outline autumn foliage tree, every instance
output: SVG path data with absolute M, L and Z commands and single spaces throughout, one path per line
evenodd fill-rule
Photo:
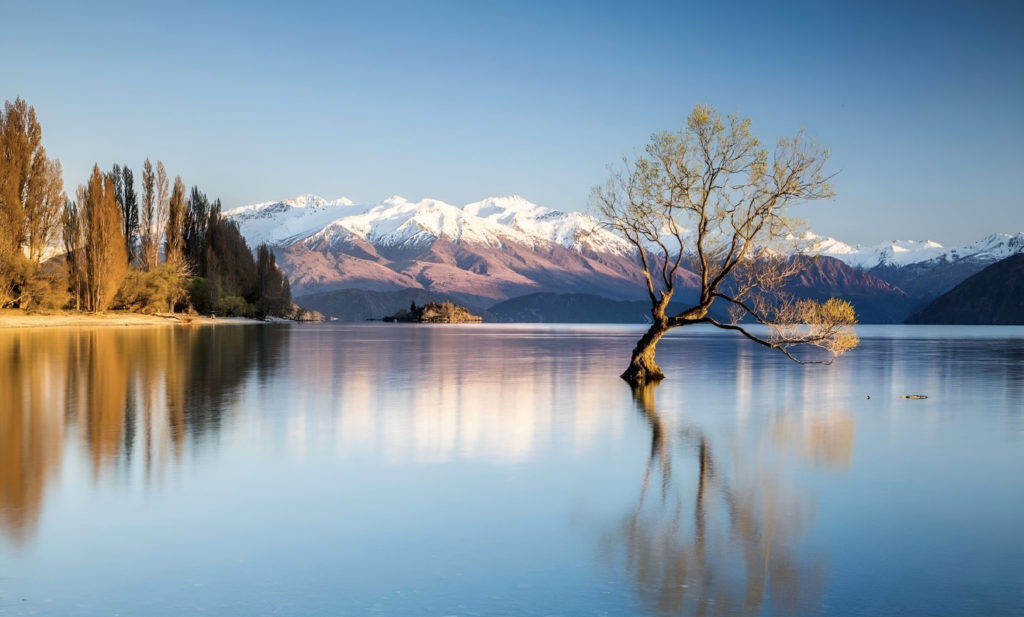
M 40 148 L 33 162 L 31 174 L 28 185 L 28 194 L 25 203 L 24 234 L 24 248 L 30 261 L 38 266 L 47 254 L 48 249 L 52 249 L 59 231 L 62 207 L 66 197 L 63 190 L 62 168 L 59 161 L 47 159 L 44 148 Z
M 77 203 L 72 200 L 66 200 L 62 215 L 62 234 L 68 287 L 75 311 L 81 309 L 84 290 L 84 241 L 81 218 L 81 213 Z
M 114 301 L 115 308 L 147 313 L 188 309 L 187 294 L 188 267 L 183 255 L 179 216 L 184 196 L 184 185 L 180 178 L 176 178 L 173 192 L 169 191 L 169 183 L 166 169 L 161 161 L 157 161 L 156 170 L 148 158 L 143 162 L 141 205 L 131 203 L 137 198 L 130 192 L 131 178 L 125 175 L 126 167 L 122 171 L 123 183 L 122 216 L 136 216 L 134 227 L 129 220 L 122 220 L 125 233 L 126 250 L 136 244 L 127 234 L 134 232 L 138 239 L 139 269 L 130 269 Z M 164 262 L 160 261 L 160 245 L 164 244 Z
M 55 243 L 60 228 L 62 207 L 65 199 L 60 161 L 49 159 L 42 144 L 42 132 L 34 109 L 19 97 L 14 103 L 6 102 L 0 117 L 0 307 L 14 304 L 23 308 L 41 304 L 41 299 L 51 297 L 52 286 L 63 284 L 53 278 L 53 270 L 44 271 L 42 263 Z
M 738 333 L 763 346 L 778 350 L 795 360 L 794 347 L 811 346 L 827 351 L 828 361 L 859 343 L 851 328 L 856 321 L 852 305 L 838 298 L 819 303 L 789 297 L 782 286 L 808 262 L 791 258 L 801 223 L 786 216 L 788 208 L 796 203 L 830 198 L 834 193 L 823 170 L 829 153 L 804 135 L 779 140 L 772 153 L 751 133 L 751 121 L 734 114 L 724 118 L 709 106 L 697 104 L 682 131 L 655 133 L 642 156 L 624 160 L 624 170 L 614 173 L 606 184 L 594 189 L 594 198 L 604 225 L 628 241 L 635 249 L 651 304 L 652 325 L 636 344 L 623 378 L 636 387 L 665 377 L 655 360 L 656 343 L 671 329 L 694 324 L 707 324 Z M 671 314 L 668 309 L 680 279 L 689 269 L 699 280 L 697 299 L 685 309 Z M 731 319 L 718 319 L 710 312 L 714 304 L 724 305 Z M 749 328 L 746 323 L 757 323 L 762 329 Z
M 84 257 L 83 268 L 83 309 L 96 312 L 105 310 L 110 304 L 125 278 L 128 268 L 123 230 L 122 214 L 115 197 L 115 184 L 112 178 L 101 173 L 97 164 L 94 169 L 87 185 L 78 187 L 78 199 L 81 209 L 79 216 Z
M 48 158 L 42 144 L 42 131 L 33 108 L 20 98 L 0 109 L 0 308 L 70 308 L 97 312 L 112 308 L 146 312 L 188 310 L 213 311 L 219 305 L 238 315 L 289 315 L 292 311 L 288 283 L 267 246 L 259 251 L 259 264 L 235 224 L 222 217 L 219 199 L 212 202 L 195 186 L 188 196 L 180 175 L 171 186 L 163 162 L 143 162 L 140 195 L 135 192 L 134 174 L 129 167 L 116 164 L 105 175 L 96 164 L 86 184 L 78 186 L 75 201 L 66 199 L 60 162 Z
M 19 98 L 14 103 L 6 102 L 0 121 L 0 189 L 0 267 L 9 268 L 14 257 L 21 249 L 24 239 L 25 204 L 28 194 L 28 186 L 34 159 L 41 148 L 41 129 L 34 110 Z M 0 285 L 10 285 L 10 279 L 0 281 Z

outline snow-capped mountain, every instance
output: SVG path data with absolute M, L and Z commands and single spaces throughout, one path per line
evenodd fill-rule
M 227 211 L 225 215 L 237 223 L 250 245 L 265 243 L 284 248 L 302 242 L 311 247 L 328 247 L 360 240 L 379 247 L 425 246 L 439 237 L 451 241 L 499 248 L 509 243 L 537 248 L 551 242 L 579 252 L 586 251 L 626 256 L 632 253 L 630 245 L 599 225 L 591 216 L 576 212 L 563 212 L 539 206 L 517 195 L 490 198 L 458 207 L 433 198 L 413 202 L 396 195 L 378 203 L 358 205 L 344 197 L 329 201 L 316 195 L 302 195 L 296 198 L 244 206 Z M 965 259 L 979 260 L 989 263 L 1024 251 L 1024 234 L 995 234 L 965 246 L 947 248 L 933 240 L 899 240 L 873 245 L 850 245 L 834 238 L 809 233 L 802 238 L 813 253 L 834 257 L 854 268 L 869 270 L 881 266 L 903 267 L 933 260 L 953 262 Z
M 947 248 L 934 241 L 896 241 L 873 246 L 851 246 L 831 238 L 818 239 L 812 246 L 821 254 L 837 258 L 852 267 L 865 271 L 902 289 L 922 305 L 951 289 L 962 281 L 994 263 L 1010 256 L 1024 252 L 1024 233 L 1010 234 L 992 234 L 979 241 L 963 246 Z
M 320 230 L 334 221 L 349 214 L 355 214 L 363 210 L 344 197 L 331 201 L 312 195 L 302 195 L 296 198 L 273 202 L 266 202 L 235 208 L 224 213 L 224 216 L 236 222 L 249 245 L 254 246 L 264 243 L 274 246 L 287 246 Z
M 235 222 L 251 247 L 264 242 L 273 246 L 297 296 L 357 291 L 373 294 L 376 312 L 389 293 L 401 298 L 391 312 L 408 305 L 410 293 L 440 294 L 484 309 L 499 301 L 530 294 L 570 292 L 621 300 L 638 300 L 647 296 L 631 245 L 602 227 L 588 214 L 547 209 L 517 195 L 489 198 L 458 207 L 433 198 L 413 202 L 395 195 L 376 204 L 356 204 L 344 197 L 330 201 L 308 194 L 293 199 L 242 206 L 224 213 Z M 873 246 L 852 245 L 808 233 L 799 240 L 800 251 L 834 258 L 821 260 L 794 285 L 806 297 L 839 296 L 857 300 L 860 314 L 867 319 L 895 322 L 998 259 L 1024 252 L 1024 234 L 996 234 L 966 246 L 947 248 L 934 241 L 896 241 Z M 678 297 L 681 301 L 698 286 L 695 274 L 685 271 L 679 275 Z
M 960 247 L 946 248 L 936 242 L 929 240 L 894 241 L 871 246 L 855 245 L 851 246 L 833 238 L 820 238 L 809 233 L 807 238 L 819 240 L 813 245 L 815 252 L 836 258 L 853 267 L 868 270 L 881 266 L 893 266 L 902 267 L 934 260 L 952 262 L 968 259 L 990 263 L 1024 251 L 1024 233 L 1016 234 L 993 234 L 979 241 Z
M 224 216 L 236 222 L 250 246 L 266 242 L 276 248 L 296 295 L 336 289 L 355 288 L 375 290 L 418 289 L 449 292 L 488 303 L 526 293 L 549 291 L 591 291 L 602 288 L 607 295 L 632 298 L 642 289 L 629 244 L 603 228 L 589 215 L 544 208 L 516 195 L 505 197 L 493 197 L 459 207 L 432 198 L 414 202 L 395 196 L 371 205 L 356 205 L 344 198 L 331 201 L 312 196 L 245 206 L 228 211 Z
M 1024 232 L 1015 234 L 993 234 L 981 240 L 965 246 L 951 249 L 946 254 L 950 261 L 961 259 L 973 259 L 993 261 L 1001 260 L 1024 251 Z
M 263 242 L 284 248 L 303 241 L 308 247 L 332 247 L 359 239 L 378 247 L 394 248 L 422 246 L 441 238 L 451 241 L 500 248 L 508 242 L 537 249 L 545 243 L 552 243 L 581 252 L 587 250 L 626 256 L 632 252 L 627 243 L 599 226 L 595 220 L 582 213 L 562 212 L 538 206 L 517 195 L 490 198 L 459 207 L 434 199 L 411 202 L 399 196 L 393 196 L 377 204 L 359 206 L 344 197 L 330 202 L 316 196 L 304 195 L 294 199 L 243 206 L 226 212 L 225 216 L 235 221 L 251 246 Z

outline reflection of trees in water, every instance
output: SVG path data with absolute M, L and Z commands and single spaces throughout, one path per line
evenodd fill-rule
M 845 471 L 849 467 L 853 452 L 855 425 L 853 417 L 849 412 L 842 410 L 828 410 L 830 411 L 783 415 L 773 419 L 772 434 L 777 444 L 787 449 L 798 451 L 804 459 L 834 471 Z
M 824 579 L 824 563 L 820 559 L 800 553 L 795 544 L 814 516 L 814 503 L 789 486 L 769 458 L 756 451 L 750 461 L 741 450 L 726 458 L 714 448 L 712 437 L 695 426 L 673 427 L 655 408 L 653 386 L 635 391 L 635 401 L 652 430 L 651 447 L 635 510 L 605 540 L 611 546 L 624 546 L 627 572 L 632 576 L 640 599 L 659 614 L 707 615 L 758 615 L 768 607 L 776 614 L 805 614 L 818 608 Z
M 22 540 L 30 531 L 39 514 L 45 485 L 59 470 L 62 457 L 65 422 L 63 399 L 59 384 L 68 377 L 67 349 L 56 340 L 38 339 L 22 334 L 0 333 L 0 527 L 16 541 Z M 53 365 L 35 360 L 41 355 L 56 359 Z
M 0 525 L 15 541 L 25 540 L 39 514 L 45 485 L 60 469 L 66 434 L 83 441 L 96 477 L 106 469 L 143 464 L 147 480 L 173 457 L 180 456 L 188 441 L 196 441 L 220 427 L 224 411 L 235 398 L 246 374 L 254 365 L 261 371 L 272 370 L 276 356 L 267 356 L 267 340 L 287 336 L 288 329 L 249 327 L 118 330 L 112 329 L 0 332 L 0 452 Z

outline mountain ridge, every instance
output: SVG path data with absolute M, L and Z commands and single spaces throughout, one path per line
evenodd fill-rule
M 294 198 L 243 205 L 227 211 L 223 215 L 237 222 L 246 239 L 281 246 L 316 235 L 321 238 L 331 235 L 319 233 L 329 226 L 346 230 L 366 239 L 373 233 L 375 215 L 385 215 L 389 209 L 398 208 L 401 212 L 440 209 L 487 221 L 493 226 L 502 226 L 513 230 L 510 235 L 517 233 L 540 237 L 568 247 L 598 244 L 600 249 L 622 253 L 630 251 L 629 244 L 601 228 L 595 219 L 584 213 L 549 209 L 530 202 L 518 194 L 491 197 L 459 207 L 430 197 L 414 202 L 397 195 L 373 204 L 358 204 L 344 197 L 330 200 L 311 194 L 304 194 Z M 808 233 L 800 237 L 811 242 L 811 251 L 840 260 L 853 267 L 867 271 L 880 266 L 904 266 L 935 260 L 953 262 L 966 259 L 983 259 L 992 262 L 1024 251 L 1024 232 L 1012 233 L 994 233 L 972 243 L 948 248 L 933 240 L 896 240 L 868 245 L 848 244 L 834 238 Z M 422 231 L 446 233 L 461 240 L 463 229 L 444 227 L 444 222 L 436 222 L 433 226 L 425 226 Z M 408 239 L 401 236 L 378 234 L 382 239 L 393 242 Z M 270 234 L 260 222 L 273 222 L 279 231 Z M 471 229 L 469 239 L 481 230 Z M 289 212 L 302 214 L 298 216 L 283 215 Z
M 252 246 L 264 243 L 271 245 L 291 282 L 295 297 L 347 289 L 387 292 L 410 289 L 468 299 L 483 307 L 519 297 L 539 293 L 596 295 L 614 301 L 632 301 L 646 298 L 645 286 L 632 246 L 583 212 L 563 212 L 537 205 L 519 195 L 492 197 L 458 206 L 434 199 L 412 201 L 396 195 L 374 204 L 357 204 L 344 197 L 332 200 L 309 194 L 285 200 L 240 206 L 223 214 L 235 222 Z M 1001 256 L 1024 252 L 1024 234 L 994 234 L 966 246 L 947 248 L 934 241 L 897 241 L 872 246 L 852 245 L 807 233 L 799 239 L 804 252 L 820 254 L 815 267 L 793 281 L 790 288 L 807 297 L 826 298 L 835 295 L 851 299 L 865 321 L 896 323 Z M 680 295 L 696 289 L 700 282 L 692 272 L 681 270 L 676 282 Z

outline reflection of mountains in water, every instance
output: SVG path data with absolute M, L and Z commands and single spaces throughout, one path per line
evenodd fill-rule
M 592 340 L 574 333 L 480 326 L 391 325 L 387 326 L 342 326 L 343 334 L 330 335 L 313 327 L 295 330 L 287 363 L 289 367 L 287 395 L 280 389 L 266 396 L 287 396 L 290 414 L 266 415 L 263 421 L 276 424 L 259 429 L 260 437 L 272 442 L 287 434 L 287 450 L 298 456 L 311 449 L 343 456 L 382 457 L 386 463 L 397 464 L 462 460 L 496 463 L 524 462 L 547 448 L 580 450 L 593 446 L 599 439 L 614 440 L 628 419 L 609 411 L 609 402 L 624 397 L 622 384 L 613 374 L 622 356 L 596 353 Z
M 382 456 L 390 463 L 466 460 L 494 463 L 523 462 L 549 449 L 581 451 L 602 447 L 619 439 L 630 417 L 619 412 L 629 399 L 628 390 L 616 376 L 635 335 L 623 329 L 549 329 L 530 327 L 325 326 L 294 331 L 286 366 L 287 388 L 267 388 L 266 408 L 290 408 L 289 414 L 266 414 L 245 425 L 256 433 L 251 437 L 276 444 L 286 437 L 286 449 L 299 456 L 314 451 L 342 456 Z M 763 353 L 754 360 L 747 342 L 716 336 L 664 341 L 664 360 L 672 369 L 671 391 L 679 383 L 684 398 L 709 395 L 708 403 L 741 415 L 750 411 L 754 391 L 801 399 L 809 412 L 783 415 L 771 429 L 778 440 L 796 440 L 809 456 L 828 467 L 842 467 L 850 448 L 833 448 L 833 441 L 852 438 L 852 429 L 839 413 L 819 414 L 815 407 L 836 396 L 846 395 L 842 367 L 829 367 L 827 371 L 789 371 L 796 365 L 761 362 Z M 707 386 L 707 380 L 726 382 L 721 389 Z M 694 388 L 681 384 L 693 380 Z
M 109 469 L 141 465 L 146 479 L 158 475 L 171 458 L 181 457 L 191 445 L 221 427 L 223 411 L 229 408 L 245 375 L 251 370 L 269 371 L 276 359 L 267 353 L 266 339 L 287 337 L 287 329 L 231 326 L 216 328 L 37 330 L 0 332 L 0 487 L 0 525 L 16 542 L 27 538 L 39 516 L 46 484 L 58 475 L 67 439 L 81 441 L 96 478 Z

